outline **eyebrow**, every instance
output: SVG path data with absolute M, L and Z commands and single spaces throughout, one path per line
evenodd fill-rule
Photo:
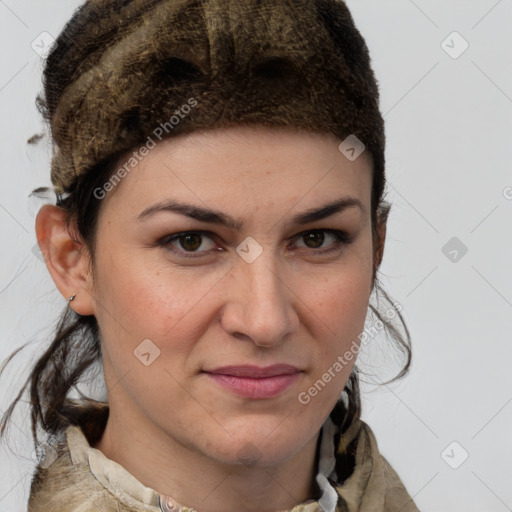
M 208 223 L 217 224 L 236 230 L 241 230 L 245 222 L 237 220 L 223 212 L 191 204 L 184 203 L 173 200 L 166 200 L 155 204 L 142 211 L 136 218 L 138 223 L 159 212 L 166 211 L 178 213 L 196 220 Z M 341 212 L 349 208 L 355 207 L 364 211 L 361 201 L 353 197 L 346 196 L 318 207 L 314 207 L 294 216 L 289 223 L 296 225 L 301 225 L 321 220 Z

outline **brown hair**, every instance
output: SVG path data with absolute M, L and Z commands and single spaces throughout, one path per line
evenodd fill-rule
M 403 332 L 374 306 L 369 306 L 406 360 L 400 372 L 388 383 L 405 375 L 411 363 L 410 335 L 402 315 L 376 278 L 385 240 L 379 239 L 378 224 L 386 222 L 391 207 L 384 199 L 384 124 L 378 106 L 379 94 L 366 45 L 345 5 L 341 0 L 265 1 L 232 2 L 228 0 L 178 1 L 101 0 L 87 2 L 78 8 L 58 38 L 47 60 L 43 76 L 44 98 L 38 97 L 38 107 L 50 126 L 55 152 L 52 162 L 52 178 L 58 206 L 66 213 L 69 232 L 89 249 L 93 267 L 96 229 L 102 201 L 93 192 L 112 177 L 122 156 L 145 141 L 155 124 L 169 117 L 191 95 L 200 104 L 165 137 L 202 128 L 255 124 L 333 133 L 341 138 L 356 134 L 371 154 L 373 167 L 371 214 L 373 239 L 378 262 L 374 269 L 374 289 L 390 304 L 402 324 Z M 33 367 L 25 383 L 3 416 L 0 431 L 2 436 L 15 406 L 29 387 L 33 438 L 38 446 L 37 428 L 41 427 L 48 436 L 58 435 L 67 425 L 81 425 L 92 444 L 100 437 L 108 415 L 108 407 L 92 398 L 71 399 L 69 395 L 86 372 L 102 361 L 99 327 L 95 316 L 80 316 L 67 306 L 59 321 L 53 341 Z M 343 432 L 361 413 L 358 369 L 355 365 L 333 416 Z M 11 354 L 0 371 L 10 362 L 23 346 Z M 40 187 L 33 194 L 48 190 Z

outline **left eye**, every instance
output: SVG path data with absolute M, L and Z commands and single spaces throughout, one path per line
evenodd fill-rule
M 215 244 L 211 245 L 204 250 L 197 250 L 203 245 L 202 238 L 206 237 L 213 243 L 211 236 L 206 231 L 190 231 L 164 237 L 159 241 L 159 245 L 165 247 L 172 252 L 185 257 L 201 257 L 210 249 L 211 251 Z M 350 243 L 352 239 L 346 232 L 329 229 L 317 229 L 304 232 L 297 235 L 293 238 L 302 238 L 309 245 L 305 246 L 313 250 L 313 253 L 324 254 L 339 249 L 342 245 Z M 326 249 L 321 247 L 326 238 L 325 234 L 331 237 L 335 241 Z M 181 248 L 176 247 L 173 243 L 179 241 Z
M 347 244 L 350 240 L 347 234 L 343 232 L 335 230 L 314 230 L 302 233 L 299 236 L 308 243 L 312 242 L 313 246 L 308 248 L 316 249 L 318 248 L 318 244 L 322 244 L 325 240 L 325 232 L 334 239 L 334 243 L 326 250 L 318 251 L 324 253 L 333 250 L 339 247 L 343 242 Z
M 334 229 L 314 229 L 310 231 L 305 231 L 296 236 L 307 242 L 306 248 L 313 249 L 312 254 L 320 256 L 329 253 L 340 250 L 343 245 L 347 245 L 352 242 L 352 237 L 347 232 Z M 325 242 L 325 233 L 335 241 L 325 248 L 320 246 Z

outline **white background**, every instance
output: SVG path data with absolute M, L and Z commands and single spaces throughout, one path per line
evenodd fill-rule
M 394 204 L 389 221 L 385 255 L 381 270 L 383 286 L 401 304 L 413 339 L 414 359 L 409 376 L 392 385 L 365 388 L 363 417 L 375 432 L 381 451 L 391 463 L 423 512 L 475 512 L 512 510 L 512 390 L 510 321 L 512 310 L 512 279 L 510 267 L 512 252 L 512 0 L 352 0 L 347 3 L 368 45 L 381 93 L 381 109 L 386 122 L 389 200 Z M 33 101 L 40 88 L 41 60 L 30 44 L 44 31 L 56 36 L 77 5 L 76 1 L 0 0 L 0 115 L 1 130 L 0 245 L 2 252 L 0 274 L 0 360 L 4 360 L 15 348 L 30 340 L 32 344 L 19 355 L 0 381 L 0 413 L 4 411 L 27 374 L 27 367 L 40 352 L 66 303 L 56 289 L 43 263 L 34 254 L 34 216 L 41 203 L 27 197 L 33 188 L 49 184 L 49 156 L 45 144 L 29 147 L 25 141 L 43 127 Z M 0 445 L 0 511 L 25 511 L 33 466 L 27 412 L 25 408 L 17 416 L 9 438 L 15 445 L 16 455 Z M 453 262 L 441 250 L 455 236 L 468 252 Z M 470 47 L 455 59 L 444 48 L 456 55 L 464 42 L 451 34 L 456 30 Z

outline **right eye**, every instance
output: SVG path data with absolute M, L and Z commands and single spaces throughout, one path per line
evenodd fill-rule
M 159 240 L 158 244 L 176 254 L 180 257 L 191 258 L 203 257 L 205 252 L 209 252 L 208 248 L 200 251 L 198 249 L 203 245 L 202 238 L 205 237 L 212 240 L 207 231 L 188 231 L 165 236 Z M 173 243 L 178 242 L 181 248 L 177 248 Z M 210 251 L 212 250 L 210 245 Z

